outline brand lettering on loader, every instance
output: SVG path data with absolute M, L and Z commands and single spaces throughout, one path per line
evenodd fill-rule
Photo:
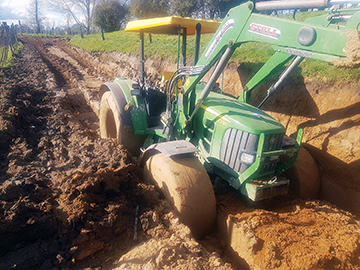
M 310 52 L 303 51 L 295 49 L 289 48 L 287 48 L 286 51 L 286 53 L 292 54 L 298 56 L 309 58 L 313 57 L 312 56 L 312 53 Z
M 208 59 L 213 52 L 225 34 L 229 29 L 233 28 L 235 24 L 233 19 L 230 19 L 222 26 L 221 31 L 219 31 L 215 38 L 208 49 L 205 54 L 206 59 Z
M 248 30 L 249 32 L 257 34 L 271 38 L 276 39 L 277 39 L 280 37 L 281 33 L 282 32 L 278 29 L 268 26 L 263 25 L 256 23 L 251 23 Z

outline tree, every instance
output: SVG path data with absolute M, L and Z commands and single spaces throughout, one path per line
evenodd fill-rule
M 207 14 L 207 10 L 206 3 L 207 0 L 196 0 L 196 7 L 193 13 L 193 15 L 197 18 L 207 19 L 209 17 L 205 14 Z
M 197 6 L 198 1 L 196 0 L 184 0 L 186 1 L 178 0 L 172 0 L 171 5 L 172 3 L 172 10 L 174 15 L 178 15 L 184 17 L 191 17 Z
M 73 19 L 80 27 L 82 35 L 82 27 L 83 23 L 81 20 L 82 15 L 85 19 L 85 22 L 87 34 L 90 34 L 90 29 L 93 15 L 96 4 L 101 0 L 49 0 L 49 6 L 54 10 L 59 11 L 66 15 L 70 15 Z
M 139 19 L 144 19 L 148 18 L 159 17 L 168 15 L 169 11 L 169 1 L 165 0 L 131 0 L 130 7 L 130 11 L 131 15 L 132 15 Z
M 28 13 L 29 13 L 31 19 L 31 23 L 35 26 L 35 30 L 36 34 L 39 34 L 41 31 L 41 25 L 42 19 L 41 15 L 40 6 L 42 4 L 42 0 L 32 0 L 28 9 Z
M 85 16 L 86 20 L 87 34 L 90 34 L 90 30 L 92 19 L 93 12 L 94 12 L 97 1 L 95 0 L 72 0 L 74 1 L 76 6 L 82 11 Z
M 104 2 L 97 5 L 95 9 L 94 18 L 94 24 L 101 28 L 102 37 L 104 41 L 104 32 L 110 32 L 114 31 L 119 30 L 121 25 L 124 21 L 128 12 L 128 10 L 126 6 L 115 0 L 109 0 Z
M 183 17 L 187 16 L 191 17 L 192 16 L 207 19 L 215 19 L 224 18 L 230 8 L 232 8 L 247 0 L 172 0 L 171 2 L 173 14 L 183 16 Z
M 228 10 L 246 1 L 242 0 L 205 0 L 206 2 L 206 6 L 208 14 L 211 19 L 222 18 L 227 14 Z

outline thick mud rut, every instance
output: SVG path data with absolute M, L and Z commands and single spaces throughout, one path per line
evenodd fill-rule
M 357 217 L 322 201 L 302 201 L 293 197 L 282 198 L 256 207 L 247 203 L 229 188 L 217 189 L 218 224 L 213 233 L 201 241 L 196 241 L 186 226 L 182 224 L 153 185 L 142 181 L 142 172 L 137 159 L 130 156 L 123 148 L 112 141 L 99 139 L 97 114 L 99 103 L 97 92 L 102 82 L 118 77 L 137 77 L 137 59 L 123 55 L 115 54 L 91 55 L 68 45 L 63 40 L 22 37 L 25 48 L 15 67 L 0 72 L 0 240 L 0 269 L 144 269 L 215 269 L 360 269 L 360 225 Z M 168 68 L 167 64 L 147 61 L 147 65 L 158 71 Z

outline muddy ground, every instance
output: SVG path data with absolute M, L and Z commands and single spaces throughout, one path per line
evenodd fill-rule
M 312 93 L 316 93 L 324 100 L 336 87 L 304 79 L 302 91 L 308 99 L 297 102 L 298 110 L 280 98 L 268 103 L 266 109 L 285 124 L 291 132 L 305 121 L 307 147 L 316 159 L 321 171 L 323 200 L 303 201 L 291 195 L 258 205 L 251 204 L 227 187 L 216 188 L 218 215 L 217 229 L 203 240 L 196 241 L 186 226 L 182 224 L 154 186 L 143 182 L 138 160 L 112 141 L 99 139 L 97 114 L 99 103 L 97 91 L 102 82 L 118 77 L 136 77 L 138 59 L 114 53 L 92 55 L 67 45 L 65 40 L 21 37 L 25 50 L 12 68 L 0 71 L 0 269 L 231 269 L 360 269 L 360 224 L 355 199 L 348 198 L 345 203 L 338 199 L 340 208 L 328 202 L 338 203 L 326 189 L 338 194 L 338 190 L 352 190 L 357 195 L 359 150 L 358 119 L 358 86 L 354 85 L 347 93 L 354 93 L 352 97 L 339 97 L 339 103 L 329 101 L 327 106 L 320 107 Z M 157 72 L 173 67 L 165 62 L 148 60 L 147 64 L 149 72 Z M 236 76 L 230 77 L 233 82 L 240 71 L 236 68 Z M 347 131 L 345 136 L 337 138 L 342 131 Z M 334 120 L 343 120 L 340 124 Z

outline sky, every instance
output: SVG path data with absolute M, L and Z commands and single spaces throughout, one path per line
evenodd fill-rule
M 0 21 L 5 21 L 9 24 L 13 23 L 18 24 L 18 20 L 21 20 L 23 22 L 30 19 L 27 12 L 31 0 L 0 0 Z M 65 21 L 62 14 L 53 12 L 46 9 L 46 7 L 41 7 L 42 14 L 47 18 L 48 23 L 52 26 L 54 21 L 56 25 L 64 25 Z M 45 3 L 47 1 L 42 1 Z

